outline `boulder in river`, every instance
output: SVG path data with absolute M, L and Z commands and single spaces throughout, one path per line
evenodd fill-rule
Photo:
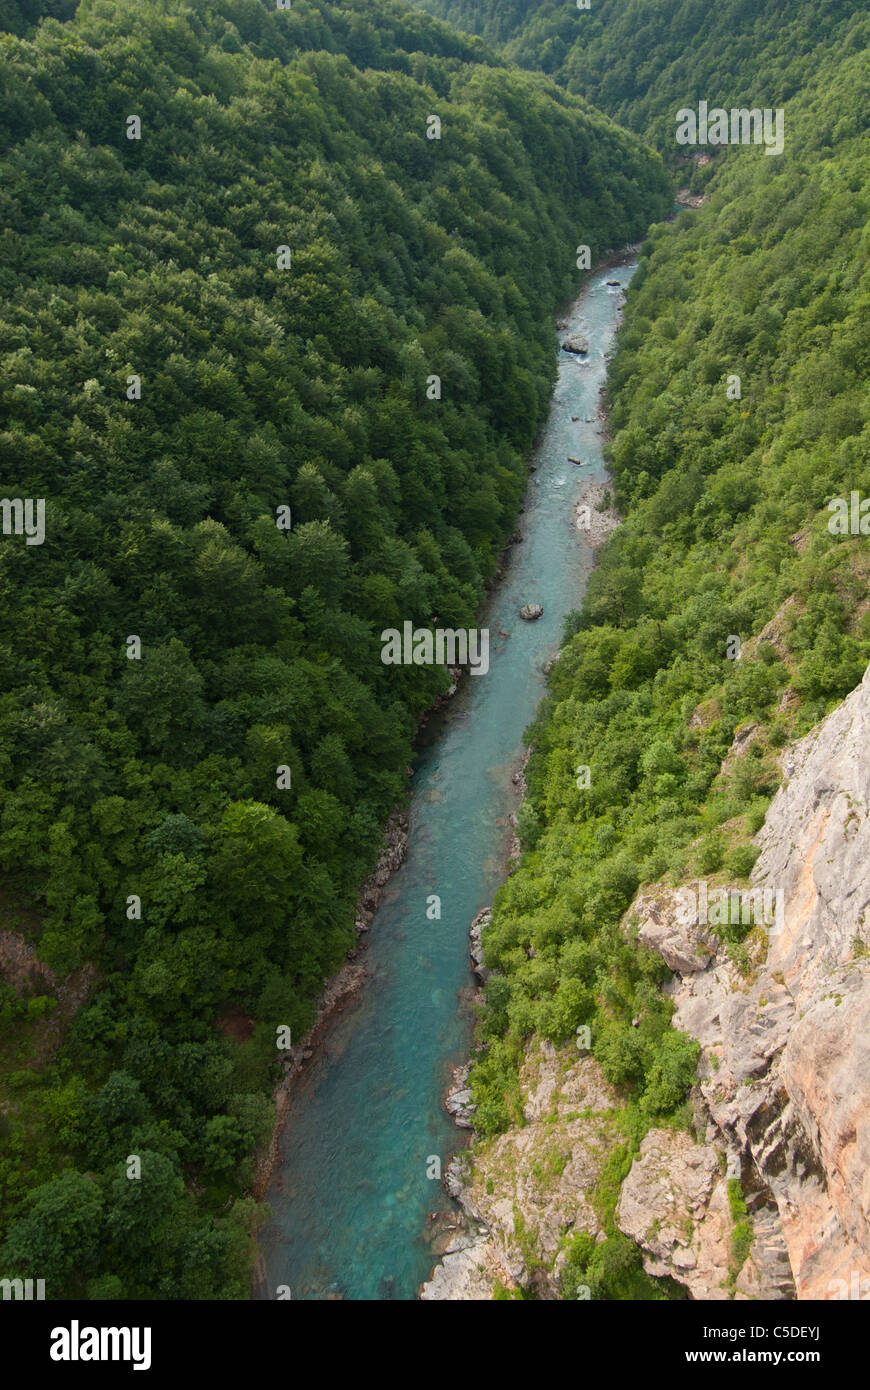
M 586 354 L 589 350 L 589 345 L 587 337 L 581 333 L 574 333 L 568 335 L 562 343 L 562 347 L 565 351 L 576 354 Z
M 520 612 L 521 618 L 527 621 L 533 621 L 539 619 L 543 614 L 543 607 L 539 604 L 526 604 L 521 607 Z

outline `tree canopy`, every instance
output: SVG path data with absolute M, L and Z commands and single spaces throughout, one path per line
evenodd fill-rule
M 352 946 L 355 894 L 378 854 L 381 827 L 402 793 L 418 717 L 448 681 L 443 670 L 381 665 L 379 631 L 398 622 L 471 624 L 525 491 L 526 453 L 543 419 L 554 377 L 552 313 L 578 286 L 577 243 L 598 254 L 639 234 L 668 207 L 669 180 L 657 155 L 548 79 L 509 68 L 479 43 L 394 0 L 298 0 L 282 11 L 262 0 L 35 3 L 5 0 L 0 11 L 0 357 L 0 457 L 7 496 L 46 499 L 45 542 L 0 539 L 0 878 L 6 923 L 24 928 L 56 986 L 24 1003 L 9 988 L 0 1145 L 5 1261 L 51 1281 L 49 1296 L 244 1297 L 247 1286 L 252 1148 L 268 1134 L 268 1091 L 277 1074 L 276 1027 L 305 1032 L 320 985 Z M 87 1230 L 69 1214 L 84 1193 Z

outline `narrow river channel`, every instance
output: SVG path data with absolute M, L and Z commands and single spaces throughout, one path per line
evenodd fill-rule
M 584 360 L 559 351 L 559 374 L 547 426 L 536 451 L 526 504 L 518 523 L 524 541 L 509 548 L 506 573 L 479 622 L 490 630 L 491 655 L 488 674 L 467 677 L 445 713 L 431 720 L 415 761 L 408 858 L 393 878 L 369 932 L 365 960 L 371 976 L 362 993 L 330 1022 L 319 1050 L 296 1081 L 281 1142 L 279 1163 L 267 1197 L 274 1216 L 260 1234 L 266 1277 L 263 1297 L 275 1298 L 278 1285 L 289 1286 L 292 1299 L 413 1299 L 435 1262 L 425 1236 L 428 1212 L 450 1205 L 439 1184 L 426 1176 L 430 1155 L 445 1163 L 465 1140 L 441 1107 L 452 1064 L 464 1060 L 470 1039 L 472 979 L 468 966 L 468 927 L 476 911 L 489 903 L 504 876 L 510 829 L 507 818 L 519 802 L 510 778 L 523 753 L 523 734 L 545 689 L 544 664 L 559 648 L 564 616 L 579 604 L 592 562 L 591 551 L 574 523 L 575 503 L 588 482 L 604 479 L 599 394 L 622 303 L 621 292 L 606 281 L 628 285 L 636 263 L 596 271 L 570 315 L 568 331 L 586 333 L 591 349 Z M 530 624 L 519 619 L 522 604 L 542 603 L 545 616 Z M 428 920 L 426 900 L 435 893 L 441 898 L 441 919 Z

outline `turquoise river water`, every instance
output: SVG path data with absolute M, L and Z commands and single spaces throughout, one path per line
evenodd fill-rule
M 455 699 L 428 726 L 414 766 L 408 856 L 391 881 L 367 938 L 365 961 L 371 976 L 360 994 L 329 1022 L 320 1046 L 295 1083 L 268 1199 L 273 1215 L 260 1235 L 266 1277 L 261 1296 L 274 1299 L 279 1285 L 289 1286 L 292 1299 L 413 1299 L 435 1263 L 425 1235 L 428 1212 L 450 1206 L 439 1183 L 426 1176 L 431 1155 L 440 1156 L 442 1167 L 466 1139 L 442 1108 L 452 1066 L 468 1054 L 474 979 L 469 970 L 468 927 L 476 911 L 489 903 L 504 877 L 510 830 L 507 817 L 519 802 L 511 777 L 523 753 L 523 736 L 544 691 L 543 664 L 558 650 L 564 616 L 578 606 L 593 559 L 575 522 L 575 504 L 586 483 L 604 479 L 599 395 L 623 297 L 607 280 L 626 286 L 636 266 L 633 262 L 595 272 L 569 316 L 569 330 L 585 332 L 591 346 L 586 360 L 559 351 L 559 374 L 547 425 L 535 452 L 526 504 L 518 523 L 524 541 L 509 548 L 505 575 L 478 622 L 490 630 L 490 666 L 487 675 L 465 676 Z M 531 601 L 543 604 L 544 616 L 535 623 L 521 621 L 518 608 Z M 441 920 L 427 919 L 427 898 L 441 896 Z

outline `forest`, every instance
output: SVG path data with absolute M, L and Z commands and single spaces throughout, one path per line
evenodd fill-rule
M 0 12 L 2 479 L 7 498 L 45 498 L 44 543 L 5 533 L 0 544 L 0 927 L 30 944 L 40 967 L 0 992 L 0 1193 L 4 1267 L 45 1279 L 52 1298 L 246 1298 L 259 1209 L 250 1194 L 253 1152 L 272 1132 L 277 1027 L 306 1031 L 320 985 L 352 946 L 356 891 L 377 857 L 383 824 L 402 793 L 418 718 L 448 682 L 443 668 L 382 666 L 378 633 L 387 626 L 472 623 L 525 491 L 528 456 L 554 382 L 552 315 L 579 285 L 575 246 L 584 241 L 596 256 L 641 234 L 671 206 L 670 181 L 659 156 L 580 99 L 395 0 L 297 0 L 284 11 L 257 0 L 3 3 Z M 426 138 L 431 113 L 442 120 L 441 140 Z M 130 1155 L 141 1162 L 141 1181 L 126 1181 Z M 431 374 L 441 378 L 440 400 L 426 394 Z
M 565 1271 L 564 1297 L 585 1282 L 595 1298 L 660 1298 L 640 1268 L 640 1256 L 612 1222 L 619 1186 L 644 1134 L 654 1124 L 692 1125 L 688 1095 L 698 1044 L 672 1029 L 662 960 L 633 941 L 626 912 L 640 886 L 701 876 L 715 883 L 745 883 L 758 851 L 752 840 L 781 777 L 777 753 L 855 689 L 870 659 L 870 561 L 861 534 L 830 529 L 830 501 L 867 491 L 870 346 L 867 54 L 870 24 L 854 5 L 792 6 L 784 29 L 773 6 L 754 6 L 758 45 L 728 48 L 735 84 L 724 81 L 728 15 L 742 6 L 640 6 L 613 0 L 599 5 L 588 45 L 577 38 L 560 68 L 560 80 L 582 72 L 584 89 L 620 119 L 662 142 L 674 138 L 653 116 L 696 94 L 728 102 L 785 100 L 788 137 L 781 160 L 738 149 L 682 170 L 680 179 L 705 193 L 704 205 L 651 228 L 632 287 L 609 376 L 610 471 L 624 523 L 605 547 L 579 612 L 570 619 L 545 703 L 528 737 L 534 748 L 520 821 L 524 858 L 499 895 L 484 945 L 491 976 L 478 1036 L 485 1049 L 472 1075 L 479 1133 L 493 1134 L 522 1121 L 518 1076 L 524 1045 L 533 1035 L 561 1042 L 585 1024 L 607 1079 L 624 1090 L 632 1146 L 614 1153 L 608 1179 L 609 1238 L 597 1247 L 579 1238 Z M 508 38 L 507 16 L 532 14 L 504 51 L 552 70 L 544 34 L 591 22 L 552 5 L 433 4 L 429 9 L 478 25 L 489 38 Z M 669 38 L 686 48 L 680 16 L 691 24 L 691 88 L 674 72 L 645 68 L 651 43 L 664 70 Z M 609 92 L 586 78 L 618 36 L 623 85 Z M 677 10 L 672 26 L 653 36 L 654 10 Z M 744 928 L 724 928 L 739 958 Z M 716 86 L 693 81 L 709 59 Z M 737 731 L 750 738 L 745 757 L 733 756 Z M 642 8 L 646 17 L 630 39 L 626 25 Z M 802 25 L 807 44 L 789 42 Z
M 861 9 L 851 0 L 792 0 L 785 6 L 775 0 L 722 0 L 714 6 L 703 0 L 592 0 L 588 9 L 578 9 L 572 0 L 414 0 L 420 7 L 499 46 L 499 51 L 524 68 L 546 72 L 570 91 L 577 92 L 626 127 L 641 132 L 673 163 L 679 155 L 673 144 L 675 110 L 708 98 L 711 104 L 781 106 L 811 81 L 834 43 L 859 52 L 861 33 L 854 23 Z

